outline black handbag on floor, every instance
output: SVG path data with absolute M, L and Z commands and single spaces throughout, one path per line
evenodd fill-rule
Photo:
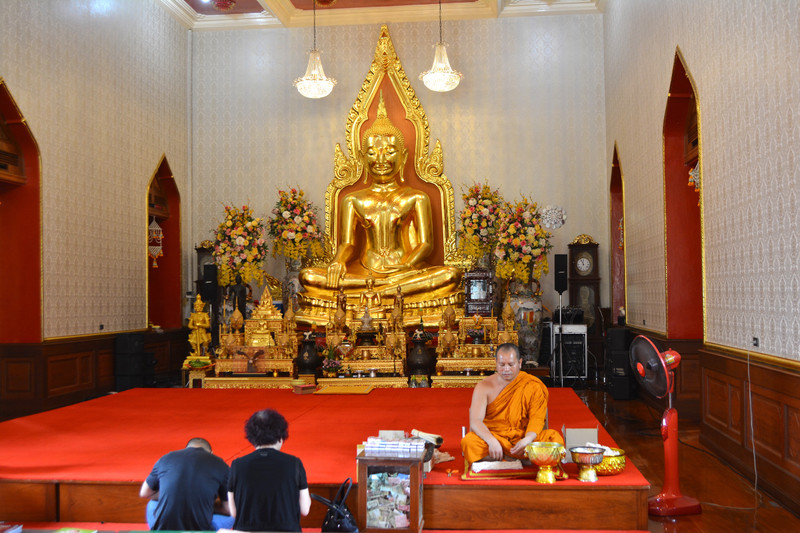
M 309 494 L 312 498 L 327 506 L 328 510 L 324 518 L 321 528 L 321 533 L 341 532 L 358 533 L 358 527 L 355 519 L 346 504 L 346 500 L 352 486 L 352 478 L 347 478 L 340 486 L 333 501 L 327 499 L 321 496 L 314 494 Z

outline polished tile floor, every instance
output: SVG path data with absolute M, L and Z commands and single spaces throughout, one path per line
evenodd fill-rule
M 751 531 L 766 532 L 788 532 L 800 531 L 800 519 L 760 490 L 755 490 L 752 481 L 742 477 L 699 443 L 700 428 L 697 422 L 681 419 L 679 414 L 679 457 L 680 493 L 698 499 L 701 503 L 702 512 L 697 515 L 668 518 L 649 517 L 649 532 L 707 532 L 734 533 Z M 650 495 L 661 493 L 664 475 L 664 447 L 660 431 L 662 412 L 657 412 L 640 400 L 616 400 L 598 387 L 575 390 L 651 484 Z

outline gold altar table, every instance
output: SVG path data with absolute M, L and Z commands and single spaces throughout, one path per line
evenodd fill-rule
M 471 373 L 478 374 L 481 372 L 494 372 L 496 365 L 494 357 L 467 357 L 445 358 L 437 358 L 436 366 L 437 372 L 466 372 L 468 369 Z
M 481 380 L 486 376 L 474 375 L 443 375 L 441 376 L 435 375 L 430 377 L 432 382 L 431 388 L 473 388 Z
M 372 369 L 377 373 L 383 374 L 396 372 L 402 374 L 404 373 L 404 360 L 397 357 L 394 361 L 389 359 L 346 360 L 342 362 L 342 371 L 349 368 L 352 374 L 359 373 L 368 375 Z
M 337 386 L 349 386 L 360 387 L 371 386 L 377 388 L 408 388 L 408 378 L 402 376 L 397 377 L 387 377 L 337 378 L 321 378 L 316 381 L 319 386 L 328 385 Z
M 248 361 L 244 358 L 238 358 L 236 359 L 220 359 L 216 360 L 215 368 L 217 376 L 223 373 L 229 372 L 234 373 L 261 373 L 266 374 L 275 371 L 292 374 L 294 370 L 294 361 L 291 359 L 258 359 L 254 361 L 255 370 L 248 371 Z
M 213 389 L 293 389 L 293 379 L 290 377 L 265 377 L 208 377 L 204 379 L 203 388 Z

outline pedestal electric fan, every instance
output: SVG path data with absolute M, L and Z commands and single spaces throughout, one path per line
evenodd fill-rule
M 659 399 L 668 396 L 668 407 L 662 416 L 661 431 L 664 442 L 665 467 L 664 482 L 661 493 L 648 499 L 648 510 L 650 515 L 665 516 L 688 515 L 701 513 L 701 507 L 698 500 L 682 495 L 679 488 L 678 449 L 679 439 L 677 410 L 672 407 L 672 395 L 674 388 L 674 370 L 680 363 L 681 356 L 671 349 L 661 352 L 649 338 L 639 335 L 632 341 L 630 348 L 630 362 L 639 384 L 651 394 Z

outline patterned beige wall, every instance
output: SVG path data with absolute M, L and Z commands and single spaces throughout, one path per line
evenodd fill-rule
M 581 232 L 593 235 L 600 244 L 601 253 L 607 257 L 608 241 L 605 139 L 602 15 L 582 15 L 565 17 L 532 17 L 474 21 L 444 21 L 444 34 L 452 66 L 464 73 L 464 80 L 453 92 L 441 94 L 428 91 L 416 77 L 431 66 L 439 26 L 433 23 L 388 24 L 398 54 L 428 116 L 433 140 L 441 139 L 446 172 L 458 196 L 457 208 L 461 207 L 460 191 L 475 181 L 487 180 L 511 200 L 525 194 L 539 203 L 564 206 L 569 216 L 566 225 L 554 232 L 555 252 L 566 253 L 566 244 Z M 251 204 L 258 214 L 268 216 L 280 188 L 302 186 L 316 205 L 323 207 L 325 189 L 332 176 L 335 143 L 345 144 L 345 121 L 371 62 L 381 25 L 317 28 L 317 40 L 326 73 L 339 81 L 331 96 L 320 100 L 308 100 L 295 91 L 291 81 L 304 73 L 313 30 L 198 31 L 193 33 L 192 83 L 193 243 L 209 238 L 222 217 L 223 203 Z M 558 298 L 550 273 L 543 283 L 546 304 L 552 309 Z M 282 266 L 273 261 L 267 268 L 279 276 Z M 603 261 L 603 277 L 608 280 L 607 261 Z
M 739 349 L 750 349 L 751 337 L 758 336 L 762 345 L 755 351 L 800 361 L 800 248 L 799 235 L 800 137 L 800 2 L 779 0 L 609 0 L 605 15 L 606 153 L 609 158 L 616 141 L 625 182 L 629 322 L 662 331 L 666 329 L 664 258 L 664 232 L 662 138 L 663 115 L 676 46 L 680 48 L 696 87 L 700 104 L 705 239 L 706 341 Z
M 43 238 L 43 332 L 45 337 L 76 335 L 105 332 L 142 328 L 147 326 L 146 197 L 148 182 L 165 154 L 182 194 L 187 189 L 188 136 L 187 107 L 187 32 L 162 7 L 151 0 L 3 0 L 0 4 L 0 71 L 29 125 L 41 151 Z
M 334 144 L 344 142 L 345 119 L 370 64 L 380 26 L 318 27 L 318 41 L 328 73 L 340 80 L 331 97 L 316 102 L 299 96 L 290 81 L 303 74 L 312 37 L 310 29 L 188 32 L 153 0 L 4 0 L 0 5 L 0 71 L 36 136 L 42 155 L 44 336 L 51 337 L 96 333 L 140 328 L 146 326 L 146 187 L 163 153 L 173 170 L 183 202 L 184 290 L 192 290 L 194 245 L 209 236 L 221 217 L 223 203 L 248 203 L 266 217 L 281 187 L 302 186 L 319 206 L 332 172 Z M 576 234 L 590 233 L 600 242 L 603 255 L 608 250 L 602 15 L 579 15 L 566 17 L 527 17 L 477 21 L 444 21 L 452 64 L 466 75 L 463 84 L 449 94 L 432 94 L 417 79 L 418 73 L 430 67 L 438 28 L 435 23 L 389 24 L 394 43 L 430 119 L 432 137 L 443 142 L 446 172 L 458 193 L 474 181 L 490 180 L 510 199 L 524 193 L 540 203 L 564 206 L 568 214 L 567 224 L 554 233 L 555 252 L 566 252 L 566 245 Z M 548 307 L 556 304 L 551 275 L 544 282 Z M 267 266 L 275 274 L 282 272 L 276 261 Z

